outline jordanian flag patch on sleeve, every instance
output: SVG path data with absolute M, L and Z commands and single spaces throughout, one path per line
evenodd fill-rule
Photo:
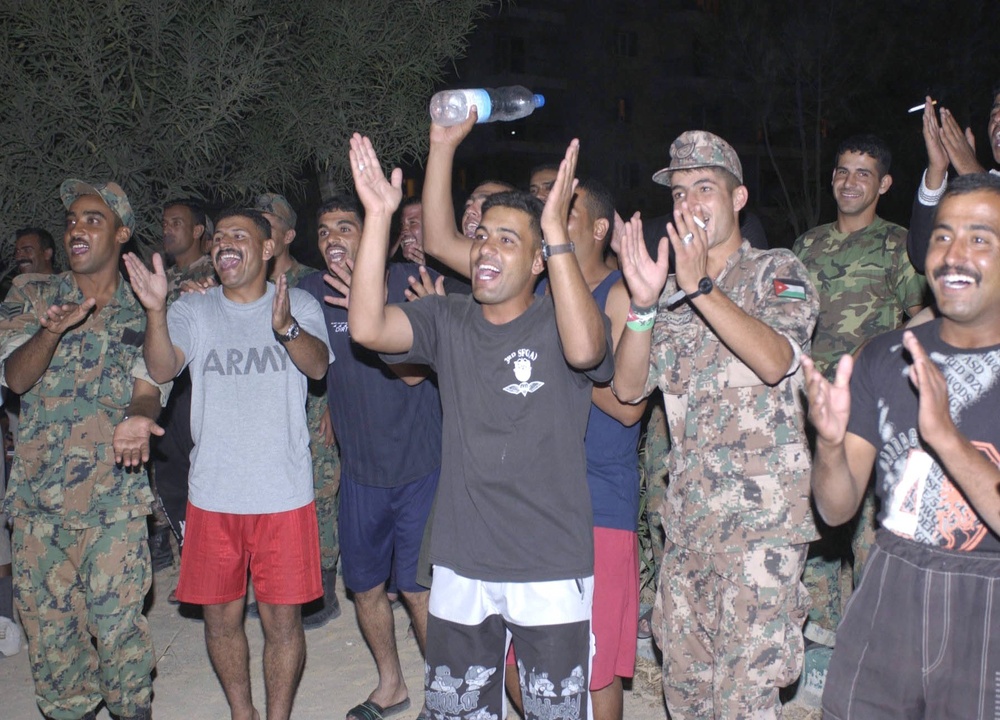
M 801 281 L 792 279 L 774 279 L 773 284 L 775 295 L 780 298 L 799 300 L 806 300 L 806 290 L 805 286 Z

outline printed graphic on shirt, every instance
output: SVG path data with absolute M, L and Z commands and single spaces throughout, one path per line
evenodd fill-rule
M 538 360 L 537 352 L 523 347 L 504 358 L 504 362 L 512 368 L 515 378 L 518 382 L 507 385 L 503 388 L 505 392 L 526 397 L 529 393 L 533 393 L 543 386 L 545 382 L 537 381 L 531 381 L 532 369 L 532 362 Z
M 270 372 L 284 372 L 287 368 L 287 354 L 279 344 L 275 344 L 261 348 L 252 347 L 244 349 L 234 348 L 225 349 L 225 359 L 221 357 L 219 351 L 212 349 L 207 353 L 202 369 L 203 374 L 213 373 L 226 376 L 237 375 L 262 374 Z
M 879 463 L 887 477 L 899 477 L 894 487 L 889 488 L 883 524 L 886 528 L 902 536 L 921 542 L 955 550 L 967 551 L 976 548 L 987 534 L 988 530 L 960 491 L 945 474 L 943 470 L 922 447 L 917 430 L 898 428 L 888 419 L 890 415 L 887 401 L 881 397 L 878 403 L 880 419 L 879 426 L 883 447 L 879 457 Z M 962 413 L 992 389 L 1000 379 L 1000 364 L 992 354 L 965 354 L 943 355 L 932 351 L 931 358 L 942 370 L 947 383 L 951 416 L 959 426 Z M 1000 468 L 1000 453 L 992 443 L 974 441 L 973 445 Z

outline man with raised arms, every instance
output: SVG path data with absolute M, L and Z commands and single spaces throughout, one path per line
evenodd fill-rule
M 504 645 L 512 635 L 516 644 L 526 717 L 588 718 L 588 686 L 593 563 L 592 523 L 583 444 L 593 382 L 607 382 L 613 373 L 610 333 L 582 275 L 565 230 L 579 143 L 572 141 L 545 209 L 527 193 L 502 193 L 488 197 L 468 258 L 474 296 L 431 296 L 403 305 L 385 305 L 384 262 L 391 216 L 401 198 L 399 169 L 386 181 L 369 141 L 355 134 L 351 144 L 351 164 L 358 193 L 366 207 L 366 224 L 353 276 L 349 323 L 354 339 L 398 362 L 428 363 L 438 374 L 444 414 L 442 471 L 430 541 L 430 557 L 434 570 L 427 631 L 425 701 L 428 711 L 464 718 L 502 714 Z M 533 287 L 548 261 L 551 295 L 536 298 Z M 432 127 L 432 135 L 468 133 L 471 122 L 464 128 Z

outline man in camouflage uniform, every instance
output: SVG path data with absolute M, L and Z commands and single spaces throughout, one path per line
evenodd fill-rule
M 123 189 L 113 183 L 91 185 L 71 180 L 62 184 L 61 197 L 67 209 L 64 242 L 71 270 L 56 276 L 20 276 L 0 310 L 0 357 L 3 361 L 3 384 L 21 395 L 21 420 L 9 489 L 3 506 L 13 517 L 15 599 L 26 631 L 38 705 L 45 716 L 59 720 L 93 718 L 101 699 L 118 718 L 150 718 L 153 648 L 142 606 L 151 582 L 146 520 L 153 498 L 142 465 L 149 457 L 149 435 L 163 432 L 154 422 L 164 398 L 162 389 L 149 378 L 143 359 L 145 313 L 118 272 L 119 251 L 134 229 L 133 213 Z
M 324 597 L 303 606 L 302 624 L 307 629 L 317 628 L 340 616 L 341 610 L 335 591 L 336 587 L 339 546 L 337 530 L 337 497 L 340 481 L 340 460 L 329 412 L 325 381 L 310 381 L 306 408 L 313 465 L 314 498 L 318 521 L 324 593 Z M 297 287 L 302 279 L 316 272 L 315 268 L 301 264 L 290 254 L 289 249 L 295 237 L 297 216 L 294 210 L 282 195 L 268 193 L 257 196 L 254 208 L 263 213 L 271 225 L 275 245 L 270 277 L 273 282 L 279 275 L 284 274 L 290 288 Z
M 161 419 L 166 434 L 153 443 L 153 470 L 154 486 L 163 508 L 161 512 L 155 514 L 154 533 L 169 532 L 162 524 L 159 514 L 164 513 L 172 528 L 179 545 L 183 544 L 192 443 L 190 422 L 191 388 L 189 375 L 186 369 L 174 382 L 170 397 Z M 199 282 L 215 275 L 210 256 L 202 253 L 200 241 L 208 222 L 204 208 L 199 201 L 192 199 L 177 199 L 165 203 L 161 218 L 164 251 L 173 264 L 167 269 L 168 289 L 168 303 L 173 303 L 181 294 L 183 284 L 188 281 Z M 169 536 L 155 534 L 152 542 L 154 571 L 163 566 L 157 561 L 158 551 L 170 559 Z M 177 602 L 172 590 L 167 601 Z
M 838 146 L 831 184 L 838 210 L 836 222 L 814 227 L 796 240 L 792 250 L 806 267 L 822 302 L 810 353 L 817 366 L 832 383 L 838 359 L 845 353 L 854 353 L 866 340 L 895 328 L 922 308 L 927 285 L 915 272 L 906 255 L 906 229 L 876 216 L 878 199 L 891 188 L 891 151 L 882 140 L 872 135 L 860 135 L 847 139 Z M 874 494 L 868 491 L 856 526 L 840 533 L 824 527 L 823 538 L 811 547 L 804 578 L 814 603 L 805 632 L 807 638 L 830 647 L 844 606 L 840 590 L 842 559 L 846 559 L 848 543 L 854 547 L 854 579 L 856 585 L 875 536 Z
M 616 352 L 615 390 L 623 400 L 634 401 L 661 387 L 672 440 L 664 518 L 667 539 L 653 624 L 662 651 L 665 699 L 672 718 L 780 717 L 779 689 L 793 682 L 800 673 L 803 656 L 802 628 L 809 600 L 800 578 L 809 542 L 816 537 L 809 502 L 809 455 L 800 400 L 802 380 L 799 358 L 808 347 L 819 303 L 804 267 L 788 250 L 757 251 L 740 236 L 738 214 L 748 199 L 737 154 L 723 139 L 704 131 L 688 131 L 671 144 L 671 163 L 652 178 L 671 187 L 676 210 L 666 231 L 677 260 L 668 280 L 667 239 L 662 240 L 655 263 L 646 250 L 638 217 L 631 219 L 623 239 L 622 266 L 632 293 L 632 311 Z

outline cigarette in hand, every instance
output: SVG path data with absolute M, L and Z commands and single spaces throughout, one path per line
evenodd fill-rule
M 704 230 L 706 226 L 705 222 L 700 218 L 698 216 L 694 215 L 695 216 L 692 216 L 695 223 L 700 228 Z
M 922 103 L 909 109 L 906 113 L 914 113 L 923 110 L 926 104 Z M 932 100 L 931 105 L 933 106 L 937 104 L 937 100 Z

